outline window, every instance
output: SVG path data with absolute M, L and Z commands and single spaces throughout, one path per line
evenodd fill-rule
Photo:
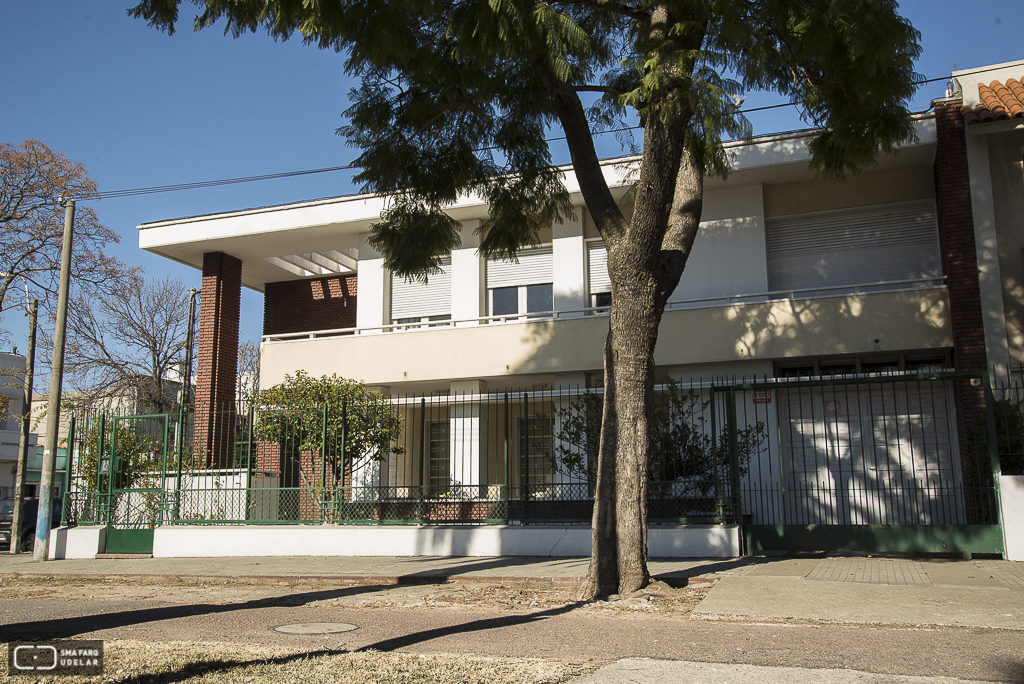
M 607 308 L 611 306 L 611 283 L 607 265 L 607 253 L 603 240 L 592 240 L 587 242 L 587 282 L 591 308 Z
M 553 255 L 551 246 L 522 250 L 517 255 L 518 263 L 490 259 L 487 263 L 487 283 L 489 298 L 489 310 L 493 316 L 513 316 L 521 314 L 549 312 L 553 310 Z
M 491 316 L 514 316 L 518 314 L 550 313 L 553 309 L 553 283 L 548 283 L 494 288 L 490 290 L 491 300 Z
M 401 326 L 405 329 L 414 329 L 419 328 L 424 324 L 428 327 L 433 327 L 446 326 L 451 319 L 451 315 L 435 315 L 431 316 L 398 318 L 394 323 Z
M 810 291 L 820 287 L 849 286 L 937 277 L 941 276 L 939 245 L 934 201 L 926 200 L 770 218 L 765 221 L 766 231 L 769 288 L 774 291 Z
M 426 495 L 431 498 L 436 498 L 448 493 L 450 482 L 450 423 L 446 420 L 429 422 L 428 444 L 429 466 L 428 480 L 429 488 Z
M 519 417 L 519 444 L 521 475 L 521 481 L 526 484 L 531 485 L 547 484 L 553 482 L 554 478 L 553 458 L 554 460 L 552 416 L 539 416 Z
M 442 259 L 442 272 L 429 275 L 426 283 L 411 281 L 391 275 L 391 319 L 396 324 L 416 328 L 433 321 L 447 321 L 451 319 L 451 258 Z

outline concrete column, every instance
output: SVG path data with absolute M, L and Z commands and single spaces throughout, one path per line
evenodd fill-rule
M 452 482 L 467 486 L 475 485 L 480 487 L 480 496 L 485 495 L 488 482 L 487 462 L 488 408 L 478 400 L 459 401 L 465 395 L 485 394 L 487 384 L 479 380 L 468 381 L 452 382 L 450 386 L 453 402 L 450 411 L 450 430 L 449 434 L 450 446 L 450 478 Z M 456 494 L 471 495 L 478 493 L 460 489 Z
M 485 280 L 486 262 L 477 252 L 480 242 L 479 235 L 474 233 L 480 223 L 478 219 L 463 222 L 461 232 L 461 248 L 452 251 L 451 280 L 451 318 L 456 321 L 475 319 L 486 315 L 486 285 Z
M 356 313 L 356 328 L 371 328 L 362 334 L 376 334 L 382 331 L 373 329 L 390 324 L 390 274 L 384 266 L 384 259 L 366 241 L 370 234 L 360 234 L 358 243 L 359 261 L 359 301 Z
M 208 465 L 227 468 L 231 458 L 234 439 L 234 423 L 232 414 L 236 393 L 242 261 L 222 252 L 204 253 L 202 289 L 199 318 L 195 414 L 195 453 Z
M 553 304 L 555 311 L 573 311 L 587 307 L 586 284 L 587 280 L 586 263 L 586 248 L 584 242 L 583 207 L 575 207 L 575 220 L 570 218 L 566 222 L 554 225 L 552 230 L 553 266 L 554 275 L 553 290 Z M 581 317 L 583 313 L 575 313 L 565 317 Z
M 987 137 L 970 135 L 969 130 L 965 130 L 966 154 L 969 171 L 972 211 L 981 304 L 981 309 L 985 313 L 983 321 L 986 355 L 993 377 L 1001 379 L 1008 377 L 1010 365 L 999 258 L 999 248 L 995 222 L 995 212 Z

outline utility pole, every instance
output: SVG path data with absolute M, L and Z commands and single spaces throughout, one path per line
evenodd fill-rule
M 15 484 L 15 502 L 13 514 L 9 552 L 13 554 L 18 552 L 20 543 L 21 509 L 24 496 L 24 486 L 25 472 L 27 468 L 31 422 L 31 406 L 33 389 L 36 333 L 37 326 L 38 300 L 33 298 L 29 304 L 29 330 L 25 376 L 23 383 L 23 400 L 22 409 L 23 417 Z
M 36 562 L 49 560 L 49 544 L 52 510 L 54 469 L 58 442 L 67 310 L 68 301 L 75 206 L 75 200 L 60 198 L 59 202 L 64 206 L 65 212 L 57 313 L 54 332 L 54 342 L 47 414 L 45 451 L 40 475 L 38 511 L 33 555 Z

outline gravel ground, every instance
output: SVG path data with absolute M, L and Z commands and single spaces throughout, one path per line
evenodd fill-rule
M 295 684 L 299 683 L 384 684 L 556 684 L 597 670 L 596 663 L 576 664 L 536 659 L 471 657 L 464 655 L 312 651 L 275 647 L 212 643 L 197 644 L 186 642 L 155 643 L 117 640 L 105 642 L 105 674 L 96 676 L 46 677 L 39 682 L 150 684 L 189 682 L 208 684 Z M 33 677 L 19 677 L 10 681 L 32 682 Z M 8 676 L 6 659 L 2 670 L 5 680 Z
M 449 608 L 519 613 L 568 607 L 575 602 L 576 590 L 564 588 L 538 588 L 514 583 L 494 585 L 450 583 L 417 585 L 379 586 L 367 584 L 325 585 L 294 583 L 281 586 L 252 585 L 229 581 L 213 584 L 176 581 L 160 582 L 135 579 L 126 582 L 119 579 L 20 576 L 0 579 L 0 599 L 36 599 L 57 601 L 110 600 L 139 600 L 154 599 L 171 604 L 210 603 L 222 605 L 254 601 L 267 606 L 303 605 L 322 608 L 435 610 Z M 586 614 L 626 616 L 656 613 L 665 617 L 686 618 L 714 585 L 715 580 L 693 580 L 686 587 L 674 588 L 662 582 L 655 582 L 645 589 L 625 597 L 614 596 L 605 601 L 582 603 L 571 610 Z M 354 592 L 330 598 L 311 600 L 306 595 L 309 591 L 337 589 L 345 586 L 365 588 L 366 592 Z

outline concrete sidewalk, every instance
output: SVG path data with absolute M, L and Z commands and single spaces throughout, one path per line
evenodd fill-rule
M 842 669 L 815 669 L 788 667 L 771 667 L 740 664 L 727 664 L 641 659 L 632 658 L 618 661 L 586 676 L 571 680 L 571 684 L 694 684 L 748 684 L 753 681 L 763 684 L 983 684 L 979 681 L 937 677 L 882 674 Z
M 648 563 L 653 576 L 679 586 L 696 577 L 716 579 L 716 584 L 692 615 L 696 619 L 734 621 L 794 621 L 975 627 L 1024 631 L 1024 563 L 993 560 L 938 560 L 833 556 L 829 557 L 748 557 L 732 559 L 653 559 Z M 515 582 L 538 586 L 576 586 L 587 573 L 588 558 L 294 557 L 188 558 L 120 558 L 34 562 L 29 555 L 0 554 L 0 578 L 23 575 L 98 577 L 151 580 L 231 581 L 256 584 L 373 582 L 395 584 L 451 581 L 484 583 Z

